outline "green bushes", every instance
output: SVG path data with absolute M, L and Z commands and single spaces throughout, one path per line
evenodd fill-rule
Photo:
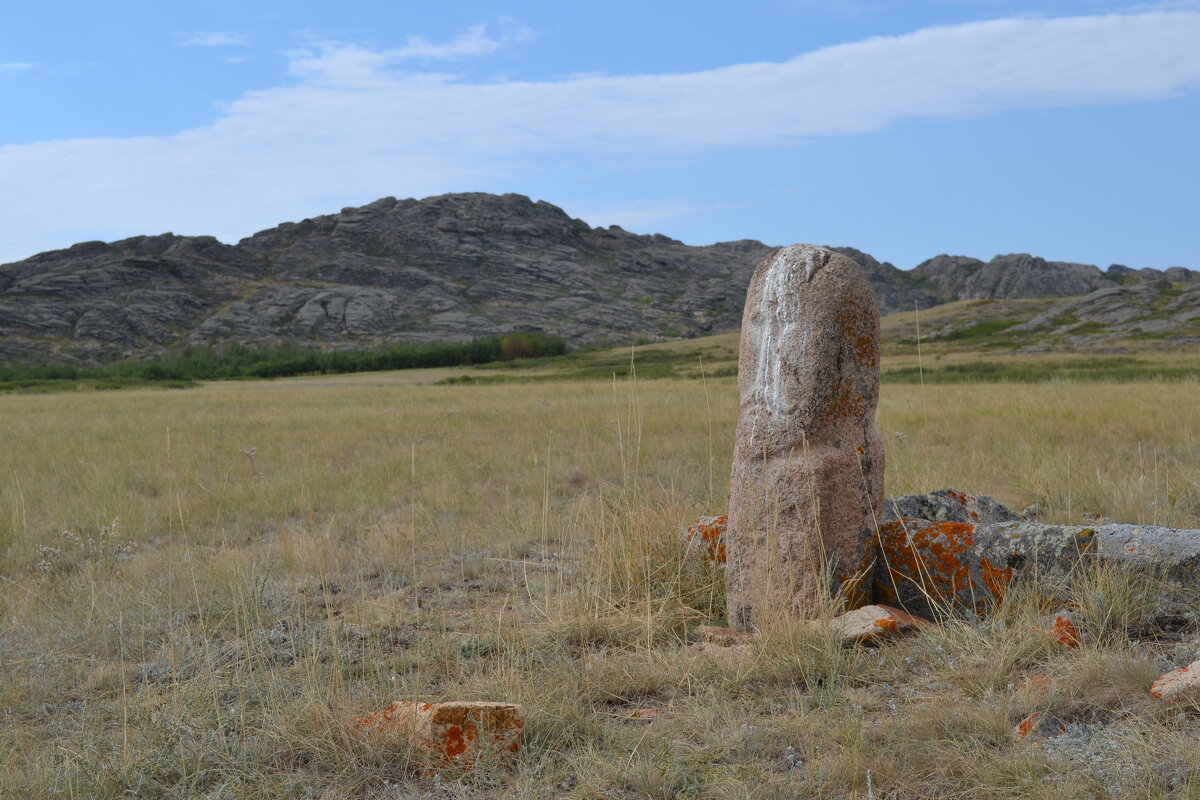
M 485 337 L 456 343 L 398 344 L 370 350 L 321 351 L 290 345 L 274 348 L 256 348 L 233 343 L 217 346 L 188 346 L 161 358 L 142 361 L 127 360 L 97 367 L 82 367 L 66 365 L 0 366 L 0 390 L 64 384 L 62 389 L 83 383 L 99 385 L 119 385 L 247 378 L 272 378 L 311 374 L 326 374 L 472 365 L 504 360 L 562 355 L 567 349 L 564 340 L 538 333 L 515 333 Z

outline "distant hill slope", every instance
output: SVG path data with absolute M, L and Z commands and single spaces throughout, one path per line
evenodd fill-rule
M 260 232 L 231 246 L 210 237 L 146 236 L 111 243 L 89 242 L 0 266 L 0 362 L 93 362 L 153 354 L 180 344 L 232 341 L 263 346 L 288 341 L 316 346 L 363 347 L 402 341 L 458 340 L 522 330 L 543 330 L 577 346 L 719 333 L 737 328 L 750 273 L 773 248 L 751 239 L 696 247 L 659 235 L 635 235 L 617 227 L 593 228 L 553 205 L 518 195 L 472 193 L 403 200 L 392 198 Z M 966 257 L 938 256 L 909 273 L 852 248 L 836 248 L 865 267 L 885 314 L 964 298 L 1065 297 L 1143 277 L 1128 269 L 1048 262 L 1027 255 L 999 256 L 988 264 Z M 1196 274 L 1183 269 L 1172 280 L 1190 279 Z

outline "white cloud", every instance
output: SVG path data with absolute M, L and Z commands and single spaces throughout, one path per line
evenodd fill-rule
M 188 46 L 214 47 L 233 46 L 243 46 L 249 43 L 245 36 L 232 32 L 193 32 L 178 35 L 178 44 Z
M 0 62 L 0 74 L 21 72 L 33 69 L 38 65 L 31 62 Z
M 489 36 L 485 25 L 475 25 L 446 43 L 432 43 L 422 36 L 409 36 L 402 48 L 373 50 L 356 44 L 317 42 L 310 48 L 293 53 L 289 73 L 311 83 L 331 86 L 376 85 L 389 78 L 388 69 L 406 61 L 451 61 L 490 55 L 507 46 L 527 42 L 534 36 L 528 27 L 506 21 L 502 23 L 498 37 Z
M 21 203 L 11 203 L 0 225 L 0 262 L 75 240 L 63 224 L 114 235 L 172 230 L 239 238 L 265 226 L 389 194 L 417 196 L 468 187 L 519 172 L 534 159 L 584 154 L 610 157 L 758 145 L 783 146 L 811 138 L 879 130 L 904 119 L 964 117 L 1015 108 L 1099 105 L 1167 98 L 1200 88 L 1200 13 L 1156 11 L 1138 14 L 1050 19 L 1005 19 L 934 28 L 820 49 L 781 63 L 747 63 L 693 73 L 582 77 L 553 81 L 468 82 L 445 74 L 397 71 L 408 60 L 482 54 L 502 39 L 475 28 L 442 46 L 412 39 L 403 47 L 384 52 L 351 45 L 315 46 L 292 61 L 293 85 L 245 93 L 212 125 L 162 137 L 66 140 L 0 147 L 0 186 L 21 186 Z

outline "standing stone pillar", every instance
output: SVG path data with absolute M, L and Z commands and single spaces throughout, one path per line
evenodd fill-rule
M 879 391 L 879 312 L 873 292 L 862 269 L 848 257 L 820 247 L 798 243 L 781 249 L 758 265 L 750 283 L 742 323 L 739 365 L 740 413 L 735 440 L 727 533 L 727 598 L 729 623 L 745 630 L 763 626 L 774 612 L 810 618 L 830 592 L 842 591 L 851 608 L 868 602 L 874 567 L 876 528 L 882 521 L 884 456 L 874 419 Z

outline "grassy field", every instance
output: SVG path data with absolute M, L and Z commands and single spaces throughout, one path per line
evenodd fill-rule
M 628 353 L 575 355 L 573 361 L 205 385 L 189 389 L 0 396 L 0 797 L 293 798 L 512 797 L 645 798 L 1200 797 L 1200 708 L 1153 705 L 1144 689 L 1170 659 L 1200 658 L 1196 616 L 1175 631 L 1153 627 L 1159 587 L 1117 573 L 1089 573 L 1063 591 L 1085 615 L 1087 642 L 1075 651 L 1054 647 L 1033 620 L 1049 610 L 1037 595 L 1014 593 L 983 626 L 963 621 L 884 647 L 843 649 L 806 630 L 774 632 L 743 662 L 698 655 L 685 647 L 692 626 L 724 617 L 719 574 L 681 560 L 678 531 L 695 517 L 725 510 L 736 399 L 731 339 L 659 345 L 630 375 Z M 887 444 L 888 495 L 947 487 L 989 494 L 1016 508 L 1039 502 L 1052 520 L 1074 522 L 1087 512 L 1127 521 L 1200 528 L 1200 382 L 1185 373 L 1163 381 L 1149 365 L 1192 367 L 1196 356 L 1147 356 L 1121 377 L 1080 372 L 1065 380 L 936 383 L 938 366 L 982 360 L 978 354 L 923 353 L 917 378 L 885 381 L 878 422 Z M 364 738 L 351 721 L 396 699 L 506 699 L 526 704 L 530 720 L 518 763 L 461 776 L 422 777 L 410 753 L 394 743 Z M 1027 713 L 1049 708 L 1092 737 L 1080 755 L 1008 742 L 1009 729 Z M 1032 673 L 1057 676 L 1055 689 L 1021 687 Z M 631 718 L 642 707 L 664 712 L 653 724 Z M 915 356 L 890 357 L 884 370 L 904 370 Z M 437 384 L 467 374 L 475 384 Z

